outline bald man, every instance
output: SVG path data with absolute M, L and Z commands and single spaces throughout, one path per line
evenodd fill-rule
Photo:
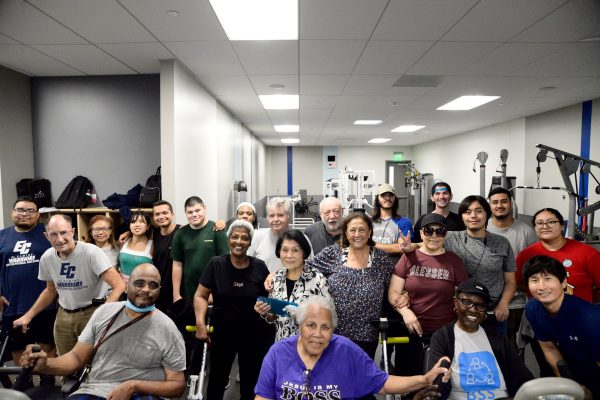
M 176 398 L 183 394 L 185 386 L 185 351 L 183 338 L 170 318 L 154 307 L 160 292 L 160 272 L 151 264 L 141 264 L 132 271 L 127 288 L 127 301 L 106 304 L 97 309 L 89 321 L 73 349 L 64 355 L 53 359 L 48 357 L 44 352 L 32 353 L 30 345 L 21 359 L 21 366 L 35 366 L 34 372 L 41 372 L 53 375 L 69 375 L 83 367 L 92 356 L 95 343 L 97 350 L 91 361 L 91 369 L 87 379 L 69 399 L 90 399 L 89 395 L 95 396 L 99 399 L 129 399 L 133 395 L 151 395 L 143 399 Z M 102 336 L 110 339 L 97 344 Z
M 61 354 L 65 354 L 72 349 L 87 322 L 97 307 L 91 300 L 101 297 L 104 281 L 113 289 L 106 302 L 116 301 L 126 288 L 123 281 L 103 251 L 95 245 L 74 240 L 74 230 L 71 219 L 68 215 L 58 214 L 53 216 L 46 222 L 44 235 L 49 241 L 52 247 L 45 251 L 40 259 L 38 279 L 46 282 L 46 287 L 31 308 L 20 318 L 14 321 L 13 327 L 20 326 L 24 332 L 28 329 L 31 320 L 58 298 L 59 305 L 54 324 L 54 336 L 57 352 Z
M 310 241 L 315 255 L 319 253 L 324 248 L 338 241 L 340 236 L 340 227 L 342 220 L 342 207 L 340 201 L 334 197 L 327 197 L 320 202 L 319 208 L 321 221 L 318 221 L 306 228 L 304 232 Z

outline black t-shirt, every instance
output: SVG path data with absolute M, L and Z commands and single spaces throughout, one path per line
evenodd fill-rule
M 446 219 L 445 217 L 448 231 L 462 231 L 466 229 L 462 217 L 455 213 L 450 212 Z M 423 241 L 420 235 L 421 224 L 422 220 L 426 214 L 424 214 L 418 219 L 414 226 L 413 231 L 414 231 L 413 238 L 413 243 L 419 243 Z
M 168 235 L 164 236 L 160 234 L 160 229 L 156 228 L 153 233 L 153 242 L 154 248 L 153 263 L 159 271 L 161 278 L 161 290 L 159 298 L 156 304 L 158 308 L 164 311 L 172 304 L 172 265 L 173 261 L 170 255 L 171 251 L 171 245 L 174 234 L 180 227 L 180 225 L 176 225 L 175 229 Z
M 251 324 L 266 329 L 269 325 L 265 323 L 253 308 L 259 296 L 269 296 L 264 287 L 264 282 L 270 272 L 265 263 L 261 260 L 253 257 L 249 257 L 250 262 L 248 267 L 241 269 L 235 268 L 231 262 L 230 255 L 212 257 L 198 282 L 212 291 L 213 299 L 213 310 L 212 323 L 216 326 L 223 323 L 229 325 Z

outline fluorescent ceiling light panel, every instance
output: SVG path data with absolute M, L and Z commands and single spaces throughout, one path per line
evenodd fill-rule
M 382 120 L 356 120 L 355 122 L 354 120 L 354 125 L 378 125 L 382 123 Z
M 298 0 L 209 0 L 229 40 L 298 40 Z
M 393 129 L 391 132 L 402 133 L 408 133 L 417 131 L 425 127 L 424 125 L 402 125 Z
M 299 139 L 295 138 L 283 138 L 285 139 L 281 139 L 281 142 L 285 144 L 295 144 L 299 143 Z
M 470 110 L 492 101 L 501 97 L 499 96 L 462 96 L 436 109 L 439 110 Z
M 275 131 L 281 133 L 288 133 L 299 132 L 299 125 L 274 125 Z
M 264 109 L 299 109 L 299 95 L 258 95 L 259 99 L 263 105 Z
M 385 143 L 391 140 L 392 139 L 384 138 L 376 138 L 369 140 L 368 143 L 375 144 Z

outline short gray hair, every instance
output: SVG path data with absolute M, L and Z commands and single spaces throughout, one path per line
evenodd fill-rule
M 286 215 L 289 217 L 291 216 L 291 202 L 288 198 L 282 197 L 274 197 L 269 199 L 266 205 L 266 210 L 268 215 L 270 209 L 276 209 L 283 208 Z
M 254 228 L 253 228 L 252 224 L 247 221 L 243 220 L 236 220 L 232 222 L 227 231 L 227 238 L 229 239 L 231 235 L 236 228 L 243 228 L 247 230 L 251 240 L 252 240 L 254 232 Z
M 333 329 L 337 328 L 338 319 L 334 303 L 326 297 L 318 295 L 314 295 L 309 297 L 305 300 L 301 302 L 297 309 L 295 313 L 297 323 L 300 325 L 306 320 L 308 309 L 311 305 L 320 308 L 327 310 L 331 313 L 331 320 Z

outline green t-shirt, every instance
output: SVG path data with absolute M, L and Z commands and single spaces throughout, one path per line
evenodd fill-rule
M 181 288 L 181 297 L 192 298 L 197 288 L 199 279 L 203 272 L 208 262 L 212 257 L 222 255 L 229 254 L 229 250 L 225 231 L 213 232 L 214 222 L 210 221 L 203 227 L 196 230 L 187 225 L 178 230 L 174 236 L 171 249 L 171 256 L 174 261 L 182 262 L 183 266 L 183 274 Z

